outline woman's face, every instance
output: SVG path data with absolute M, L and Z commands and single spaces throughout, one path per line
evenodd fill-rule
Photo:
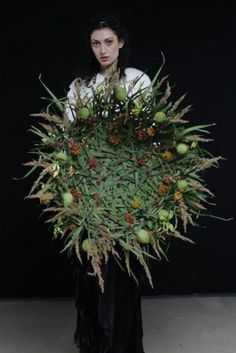
M 123 47 L 124 41 L 118 39 L 117 35 L 109 28 L 101 28 L 103 29 L 94 30 L 90 37 L 91 44 L 91 48 L 95 56 L 99 63 L 102 70 L 106 70 L 108 68 L 112 68 L 116 69 L 117 65 L 117 61 L 119 54 L 119 49 Z

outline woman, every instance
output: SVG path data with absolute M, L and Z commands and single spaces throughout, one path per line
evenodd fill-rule
M 75 305 L 77 309 L 77 323 L 74 337 L 74 341 L 81 353 L 144 353 L 142 339 L 143 335 L 141 305 L 140 286 L 145 280 L 143 268 L 133 254 L 130 255 L 130 262 L 138 281 L 139 285 L 119 266 L 111 255 L 107 263 L 103 265 L 102 270 L 106 290 L 102 293 L 96 278 L 88 275 L 91 270 L 91 265 L 87 259 L 87 255 L 83 252 L 82 256 L 83 266 L 75 257 L 76 267 L 76 296 Z M 70 106 L 67 111 L 69 118 L 74 120 L 73 101 L 78 96 L 88 96 L 93 94 L 94 89 L 98 88 L 115 73 L 118 73 L 120 84 L 126 87 L 128 94 L 133 94 L 141 87 L 145 89 L 151 85 L 150 78 L 140 70 L 127 67 L 127 37 L 124 28 L 115 16 L 101 15 L 91 21 L 89 29 L 89 40 L 93 56 L 90 68 L 71 83 L 68 95 Z M 117 250 L 122 254 L 122 249 L 117 246 Z
M 90 96 L 93 94 L 93 90 L 98 88 L 117 71 L 119 73 L 120 85 L 123 85 L 126 89 L 129 95 L 136 93 L 140 88 L 144 89 L 150 86 L 151 82 L 149 76 L 140 70 L 133 68 L 127 67 L 128 51 L 128 40 L 126 32 L 119 20 L 114 16 L 100 15 L 91 21 L 88 29 L 89 41 L 92 54 L 90 65 L 80 73 L 79 78 L 77 78 L 71 83 L 68 95 L 70 106 L 67 111 L 69 117 L 72 121 L 74 117 L 73 108 L 73 102 L 78 96 Z

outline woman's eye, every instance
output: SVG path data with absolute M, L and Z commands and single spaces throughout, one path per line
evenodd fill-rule
M 107 46 L 108 45 L 110 45 L 114 42 L 111 40 L 110 40 L 106 41 Z

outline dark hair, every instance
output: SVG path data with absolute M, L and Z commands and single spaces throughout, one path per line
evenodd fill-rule
M 119 40 L 124 40 L 124 44 L 122 48 L 120 48 L 119 53 L 117 67 L 119 74 L 120 78 L 125 76 L 125 68 L 127 67 L 128 61 L 129 48 L 128 41 L 128 36 L 125 27 L 121 21 L 116 14 L 112 13 L 103 13 L 97 15 L 90 20 L 85 29 L 85 37 L 86 43 L 90 45 L 90 37 L 93 31 L 99 29 L 106 28 L 110 28 L 117 36 Z M 87 85 L 95 75 L 99 72 L 100 68 L 99 63 L 93 54 L 90 47 L 89 52 L 90 56 L 87 67 L 82 70 L 79 74 L 80 78 L 85 80 Z

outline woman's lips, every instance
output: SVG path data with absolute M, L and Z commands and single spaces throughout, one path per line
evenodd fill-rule
M 107 61 L 109 58 L 110 57 L 101 57 L 101 61 Z

